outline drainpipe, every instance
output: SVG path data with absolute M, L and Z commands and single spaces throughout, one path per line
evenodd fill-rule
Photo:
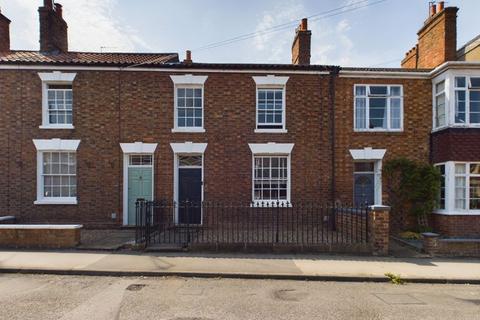
M 331 201 L 333 205 L 336 198 L 336 179 L 335 174 L 336 166 L 335 147 L 336 143 L 336 139 L 335 114 L 335 93 L 336 95 L 335 86 L 335 82 L 339 72 L 340 67 L 336 66 L 331 69 L 330 73 L 329 86 L 329 103 L 330 125 L 331 152 Z

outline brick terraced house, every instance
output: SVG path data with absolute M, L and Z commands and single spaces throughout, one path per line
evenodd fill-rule
M 67 25 L 62 16 L 62 5 L 46 0 L 40 9 L 40 51 L 10 50 L 9 20 L 0 13 L 0 160 L 0 213 L 13 215 L 24 223 L 81 223 L 89 227 L 117 227 L 135 224 L 135 202 L 137 198 L 151 199 L 274 202 L 318 201 L 381 204 L 387 201 L 382 176 L 382 163 L 389 159 L 404 157 L 437 165 L 444 175 L 440 205 L 434 216 L 435 229 L 448 236 L 480 236 L 480 66 L 476 39 L 457 51 L 456 38 L 457 8 L 432 5 L 430 15 L 418 33 L 418 44 L 408 52 L 400 68 L 348 68 L 310 64 L 311 33 L 304 18 L 297 29 L 293 44 L 291 64 L 226 64 L 193 62 L 190 51 L 182 62 L 176 53 L 143 54 L 72 52 L 68 50 Z M 195 222 L 202 222 L 201 210 Z M 181 217 L 176 216 L 175 221 L 182 224 Z

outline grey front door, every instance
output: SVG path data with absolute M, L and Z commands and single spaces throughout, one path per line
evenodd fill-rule
M 356 206 L 373 205 L 375 200 L 374 197 L 374 173 L 354 173 L 354 201 Z
M 179 224 L 201 224 L 201 212 L 202 190 L 202 168 L 179 168 L 179 188 L 178 192 L 179 208 Z

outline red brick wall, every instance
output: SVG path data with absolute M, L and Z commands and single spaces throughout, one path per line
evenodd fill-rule
M 306 65 L 310 65 L 311 53 L 311 30 L 298 30 L 293 42 L 292 49 L 292 64 Z
M 434 68 L 446 61 L 456 61 L 456 15 L 459 8 L 453 7 L 449 7 L 438 13 L 427 21 L 425 26 L 418 32 L 418 68 Z
M 431 129 L 431 84 L 430 80 L 400 79 L 387 79 L 339 78 L 336 87 L 335 122 L 335 179 L 336 201 L 347 202 L 353 202 L 353 184 L 354 164 L 349 149 L 362 149 L 366 147 L 371 147 L 375 149 L 386 149 L 383 162 L 399 157 L 405 157 L 413 160 L 425 162 L 429 162 L 429 137 Z M 403 85 L 404 97 L 404 132 L 354 132 L 354 84 L 396 84 Z M 392 230 L 402 229 L 404 225 L 413 223 L 409 216 L 401 216 L 392 208 L 390 220 Z M 386 182 L 383 178 L 383 203 L 388 204 Z
M 457 237 L 463 237 L 480 238 L 480 216 L 476 215 L 447 215 L 433 214 L 433 220 L 435 232 L 439 232 L 442 236 Z
M 432 134 L 432 163 L 439 163 L 449 161 L 480 161 L 480 128 L 449 128 L 433 133 Z
M 20 222 L 58 223 L 63 222 L 105 226 L 121 224 L 122 210 L 123 155 L 118 143 L 139 141 L 159 143 L 155 156 L 155 197 L 171 199 L 173 192 L 173 153 L 169 144 L 173 142 L 208 142 L 205 157 L 205 200 L 251 200 L 251 188 L 252 156 L 247 143 L 295 143 L 292 155 L 292 201 L 307 200 L 327 201 L 330 194 L 330 159 L 328 103 L 329 76 L 291 74 L 286 89 L 287 134 L 255 134 L 255 84 L 251 74 L 210 73 L 205 85 L 205 133 L 172 133 L 173 121 L 173 84 L 167 72 L 111 72 L 79 71 L 73 84 L 74 96 L 74 130 L 44 130 L 37 128 L 41 123 L 41 82 L 36 71 L 1 71 L 0 104 L 5 113 L 0 119 L 0 146 L 6 150 L 0 157 L 7 165 L 0 167 L 0 211 L 20 217 Z M 31 139 L 47 139 L 52 138 L 81 139 L 77 154 L 78 172 L 78 205 L 66 206 L 33 205 L 36 195 L 36 150 Z M 110 219 L 113 212 L 118 214 L 116 220 Z
M 0 13 L 0 52 L 6 52 L 10 51 L 10 35 L 9 30 L 10 20 Z

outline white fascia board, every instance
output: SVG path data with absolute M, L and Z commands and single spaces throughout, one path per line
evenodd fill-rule
M 172 80 L 175 85 L 203 85 L 207 79 L 209 77 L 207 76 L 199 76 L 190 74 L 186 74 L 184 75 L 170 75 L 170 76 Z
M 249 145 L 250 149 L 253 154 L 289 154 L 291 153 L 294 146 L 294 144 L 292 143 L 275 143 L 269 142 L 271 143 L 250 143 Z
M 156 149 L 158 144 L 156 143 L 151 143 L 136 142 L 132 143 L 120 143 L 121 148 L 124 154 L 152 154 L 154 153 Z
M 38 73 L 38 74 L 40 78 L 43 82 L 59 82 L 72 83 L 76 77 L 76 73 L 65 73 L 58 71 L 53 71 L 55 72 L 47 73 Z
M 289 78 L 290 77 L 284 76 L 266 75 L 268 76 L 254 76 L 252 77 L 254 80 L 257 86 L 285 86 Z
M 77 150 L 81 140 L 75 140 L 55 139 L 33 139 L 33 142 L 38 152 L 39 151 L 75 151 Z
M 376 149 L 368 148 L 369 147 L 362 149 L 351 149 L 349 150 L 351 155 L 354 160 L 382 160 L 386 152 L 386 149 Z
M 203 154 L 205 151 L 207 147 L 207 143 L 198 143 L 186 142 L 184 143 L 170 143 L 170 145 L 172 149 L 175 154 L 180 154 L 184 153 L 187 154 Z

